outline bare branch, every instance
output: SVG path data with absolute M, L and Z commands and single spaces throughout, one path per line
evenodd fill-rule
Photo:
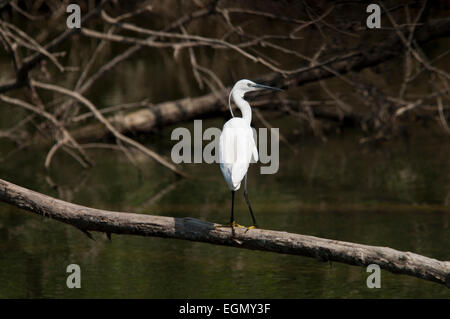
M 115 129 L 111 124 L 98 110 L 91 102 L 84 97 L 78 93 L 64 88 L 59 86 L 54 85 L 40 82 L 36 81 L 32 81 L 33 85 L 40 88 L 54 91 L 70 96 L 74 98 L 86 106 L 105 127 L 118 139 L 136 148 L 148 156 L 154 159 L 162 165 L 168 168 L 176 174 L 183 177 L 187 177 L 187 174 L 182 172 L 174 165 L 155 152 L 144 146 L 138 142 L 125 136 Z
M 73 226 L 85 232 L 95 231 L 99 232 L 180 239 L 255 250 L 312 257 L 322 261 L 334 261 L 352 265 L 365 266 L 372 264 L 376 264 L 390 272 L 404 274 L 431 281 L 450 287 L 450 261 L 441 261 L 409 252 L 398 251 L 387 247 L 373 246 L 284 232 L 261 229 L 246 230 L 238 228 L 234 229 L 218 228 L 218 224 L 202 221 L 192 218 L 178 218 L 107 211 L 78 205 L 60 200 L 35 192 L 0 179 L 0 200 L 39 215 L 45 216 Z

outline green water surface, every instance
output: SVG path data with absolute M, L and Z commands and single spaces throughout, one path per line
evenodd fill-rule
M 73 227 L 23 211 L 5 204 L 0 204 L 0 298 L 287 298 L 385 298 L 450 298 L 450 290 L 441 285 L 405 275 L 394 275 L 382 269 L 380 289 L 370 289 L 365 285 L 368 274 L 364 268 L 335 263 L 321 262 L 310 258 L 247 250 L 179 240 L 116 235 L 109 242 L 105 234 L 95 233 L 93 241 Z M 417 253 L 442 260 L 450 260 L 450 208 L 450 174 L 448 141 L 443 136 L 419 135 L 409 141 L 397 140 L 377 148 L 360 146 L 354 133 L 348 132 L 323 143 L 316 139 L 299 137 L 294 143 L 297 153 L 281 145 L 279 173 L 272 175 L 260 175 L 258 164 L 250 167 L 249 192 L 260 227 L 366 244 L 384 246 Z M 0 165 L 0 177 L 17 184 L 76 203 L 104 209 L 179 217 L 192 217 L 215 222 L 226 222 L 229 217 L 230 196 L 217 164 L 185 164 L 184 169 L 198 178 L 177 181 L 169 171 L 137 154 L 135 168 L 121 153 L 108 150 L 91 152 L 98 164 L 86 171 L 64 153 L 57 154 L 50 173 L 42 169 L 46 149 L 28 149 L 14 154 Z M 66 285 L 68 264 L 80 264 L 82 289 L 69 289 Z M 251 222 L 241 191 L 237 196 L 237 221 L 248 226 Z M 168 155 L 171 147 L 170 128 L 162 133 L 159 150 Z M 214 126 L 224 120 L 218 119 L 206 122 Z M 55 189 L 50 186 L 49 178 L 59 186 Z

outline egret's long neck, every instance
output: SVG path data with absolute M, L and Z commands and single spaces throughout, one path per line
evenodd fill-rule
M 243 95 L 238 92 L 233 92 L 232 96 L 235 103 L 240 110 L 242 114 L 242 118 L 250 125 L 251 124 L 252 116 L 251 108 L 248 102 L 244 100 Z

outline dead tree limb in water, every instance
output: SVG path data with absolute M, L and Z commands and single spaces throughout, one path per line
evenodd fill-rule
M 343 56 L 337 56 L 314 66 L 310 66 L 299 70 L 294 74 L 285 77 L 281 74 L 273 72 L 262 77 L 256 82 L 265 83 L 283 88 L 292 88 L 353 72 L 357 72 L 367 68 L 379 65 L 403 54 L 407 49 L 397 34 L 394 34 L 383 43 L 361 48 Z M 121 132 L 148 132 L 159 126 L 163 126 L 189 120 L 210 113 L 219 112 L 226 109 L 226 98 L 231 87 L 213 92 L 200 97 L 186 98 L 174 101 L 169 101 L 136 110 L 127 114 L 113 116 L 107 119 Z M 450 18 L 432 21 L 417 28 L 414 39 L 416 44 L 423 45 L 433 40 L 450 35 Z M 98 139 L 108 133 L 99 123 L 87 125 L 73 131 L 75 137 L 83 139 Z M 347 116 L 353 121 L 359 114 L 346 114 L 340 115 L 335 112 L 334 117 Z
M 443 284 L 450 288 L 450 262 L 437 260 L 409 252 L 401 252 L 391 248 L 365 245 L 284 232 L 259 229 L 245 230 L 237 228 L 233 232 L 227 228 L 215 228 L 216 224 L 191 218 L 178 218 L 108 211 L 86 207 L 66 202 L 32 191 L 0 179 L 0 200 L 15 206 L 77 227 L 89 236 L 91 231 L 120 234 L 173 238 L 257 250 L 311 257 L 324 261 L 334 261 L 352 265 L 365 266 L 372 264 L 376 264 L 390 272 L 404 274 Z

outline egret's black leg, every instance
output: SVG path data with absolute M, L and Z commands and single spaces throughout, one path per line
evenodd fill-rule
M 223 227 L 229 227 L 233 228 L 236 227 L 245 228 L 245 227 L 240 225 L 235 222 L 234 215 L 234 205 L 235 191 L 232 191 L 232 197 L 231 210 L 230 223 L 228 224 L 216 226 L 216 228 Z
M 231 209 L 231 213 L 230 224 L 233 224 L 235 222 L 234 217 L 234 203 L 235 191 L 231 191 L 232 195 Z
M 254 228 L 255 227 L 258 227 L 257 224 L 255 217 L 252 210 L 250 202 L 248 198 L 247 187 L 247 175 L 245 175 L 244 188 L 244 197 L 248 206 L 252 219 Z

